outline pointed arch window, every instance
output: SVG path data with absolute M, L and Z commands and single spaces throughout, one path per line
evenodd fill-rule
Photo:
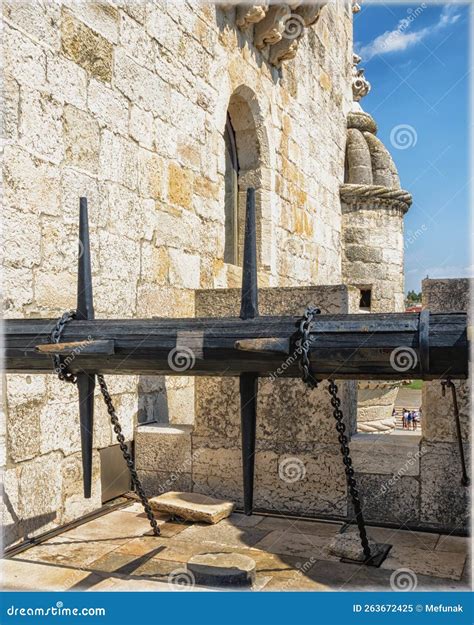
M 235 265 L 239 264 L 239 250 L 238 195 L 238 180 L 239 168 L 235 132 L 229 114 L 227 114 L 226 123 L 224 134 L 225 146 L 225 238 L 224 261 Z

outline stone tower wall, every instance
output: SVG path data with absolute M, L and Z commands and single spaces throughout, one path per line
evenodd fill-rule
M 233 93 L 244 99 L 259 148 L 258 194 L 260 283 L 264 286 L 341 283 L 341 213 L 338 188 L 343 181 L 346 117 L 351 98 L 352 17 L 349 3 L 335 2 L 323 8 L 318 22 L 304 33 L 295 58 L 277 70 L 256 47 L 252 35 L 235 27 L 235 8 L 225 11 L 211 4 L 150 2 L 90 3 L 69 2 L 3 2 L 4 24 L 4 292 L 6 317 L 55 317 L 75 305 L 78 198 L 84 194 L 89 200 L 96 317 L 194 316 L 194 289 L 239 286 L 240 268 L 224 263 L 224 131 L 227 108 Z M 4 463 L 6 542 L 37 533 L 78 517 L 101 505 L 99 449 L 114 443 L 105 409 L 97 397 L 94 433 L 94 484 L 92 500 L 82 499 L 77 391 L 49 376 L 9 376 L 5 394 Z M 127 438 L 131 440 L 138 415 L 180 424 L 193 421 L 194 392 L 193 379 L 123 378 L 111 376 L 109 382 Z

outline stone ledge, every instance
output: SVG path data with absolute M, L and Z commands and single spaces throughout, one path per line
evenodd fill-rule
M 193 430 L 193 425 L 166 425 L 155 423 L 157 424 L 151 423 L 153 424 L 148 424 L 138 425 L 137 430 L 138 434 L 170 435 L 190 435 Z

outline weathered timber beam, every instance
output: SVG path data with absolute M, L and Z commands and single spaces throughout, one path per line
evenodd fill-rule
M 128 374 L 235 376 L 248 372 L 266 376 L 299 377 L 294 340 L 299 317 L 259 317 L 254 319 L 226 318 L 203 318 L 134 320 L 74 320 L 67 324 L 63 336 L 63 341 L 112 340 L 116 353 L 109 355 L 79 353 L 68 365 L 73 372 Z M 388 314 L 320 315 L 311 328 L 311 361 L 315 373 L 323 378 L 334 376 L 338 379 L 397 379 L 418 378 L 427 380 L 448 377 L 463 379 L 468 376 L 468 358 L 467 317 L 465 313 L 430 313 L 427 345 L 429 350 L 429 370 L 422 371 L 419 334 L 419 315 L 415 313 L 392 313 Z M 49 343 L 49 336 L 55 321 L 39 319 L 22 319 L 4 321 L 5 368 L 7 372 L 52 372 L 51 357 L 36 351 L 36 346 Z M 178 372 L 171 369 L 168 360 L 169 351 L 185 345 L 195 353 L 193 368 Z M 264 339 L 290 343 L 289 355 L 268 351 L 244 351 L 236 347 L 236 342 L 241 344 Z M 394 368 L 395 358 L 405 354 L 413 360 Z

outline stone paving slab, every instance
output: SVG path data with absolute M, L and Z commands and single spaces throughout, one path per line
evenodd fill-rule
M 410 569 L 417 574 L 430 575 L 430 576 L 457 580 L 461 579 L 466 559 L 466 555 L 462 553 L 454 552 L 431 551 L 426 549 L 420 549 L 409 547 L 394 546 L 386 559 L 381 566 L 381 568 L 394 570 L 402 568 Z
M 249 516 L 241 513 L 237 513 L 233 512 L 228 518 L 222 520 L 221 523 L 224 524 L 242 527 L 254 527 L 261 523 L 266 517 L 259 515 L 254 514 Z
M 148 519 L 127 512 L 123 510 L 116 510 L 77 527 L 64 533 L 62 536 L 69 540 L 81 540 L 85 541 L 104 540 L 116 540 L 125 542 L 137 536 L 143 535 L 151 529 Z M 165 523 L 165 519 L 158 519 L 157 524 L 161 525 Z
M 434 533 L 420 532 L 408 530 L 399 530 L 390 528 L 372 527 L 368 527 L 367 530 L 369 537 L 378 542 L 387 544 L 433 550 L 439 539 L 439 534 Z
M 290 555 L 308 559 L 312 558 L 337 561 L 339 558 L 332 555 L 329 551 L 329 546 L 331 541 L 331 537 L 289 532 L 285 531 L 276 530 L 266 535 L 260 542 L 255 544 L 255 548 L 270 552 L 270 553 Z
M 470 550 L 470 545 L 471 539 L 467 537 L 463 537 L 442 535 L 439 538 L 436 548 L 437 551 L 443 551 L 463 553 L 467 554 Z
M 87 567 L 98 558 L 112 551 L 122 544 L 122 540 L 93 540 L 95 541 L 65 539 L 60 535 L 41 544 L 33 548 L 21 553 L 13 559 L 27 560 L 54 564 L 71 567 L 82 568 Z
M 253 590 L 283 591 L 370 590 L 391 590 L 391 577 L 398 568 L 408 568 L 417 576 L 418 589 L 465 590 L 470 589 L 470 570 L 468 561 L 469 539 L 459 537 L 374 527 L 369 527 L 369 535 L 375 540 L 392 544 L 392 551 L 380 569 L 356 564 L 342 563 L 328 552 L 328 545 L 342 524 L 305 520 L 298 520 L 255 515 L 250 517 L 236 513 L 214 525 L 198 523 L 178 523 L 168 520 L 167 515 L 159 519 L 162 537 L 148 535 L 150 528 L 141 508 L 134 503 L 125 509 L 111 512 L 42 543 L 3 562 L 4 589 L 23 590 L 59 590 L 74 589 L 114 591 L 170 591 L 169 576 L 181 578 L 190 558 L 198 554 L 223 552 L 240 554 L 252 558 L 256 562 L 257 578 Z M 194 587 L 191 579 L 188 590 L 203 590 L 202 586 Z
M 193 542 L 204 544 L 213 543 L 226 546 L 237 547 L 251 547 L 261 540 L 269 531 L 259 529 L 258 527 L 254 528 L 235 526 L 220 523 L 212 526 L 199 524 L 195 524 L 179 534 L 180 541 Z
M 339 523 L 310 521 L 289 518 L 266 517 L 257 526 L 259 530 L 267 530 L 271 531 L 276 530 L 285 531 L 289 531 L 293 533 L 300 533 L 321 536 L 333 537 L 338 533 L 343 524 Z
M 91 582 L 91 572 L 74 568 L 66 567 L 61 567 L 29 561 L 22 560 L 18 559 L 6 559 L 2 560 L 2 571 L 1 588 L 5 591 L 26 591 L 49 590 L 61 591 L 73 589 L 80 590 L 82 586 L 87 587 L 86 581 Z M 96 576 L 95 581 L 98 583 L 102 579 Z

